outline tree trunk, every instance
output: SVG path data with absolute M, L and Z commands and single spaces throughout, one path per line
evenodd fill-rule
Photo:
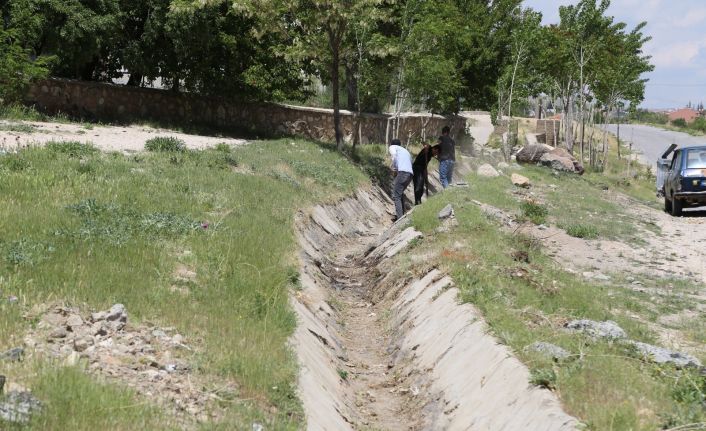
M 617 125 L 617 129 L 618 155 L 618 160 L 621 160 L 621 155 L 620 136 L 620 113 L 618 110 Z
M 142 78 L 143 80 L 143 74 L 131 73 L 127 83 L 126 85 L 129 86 L 137 87 L 141 86 Z
M 346 62 L 345 67 L 346 77 L 347 109 L 351 111 L 357 111 L 358 101 L 358 97 L 357 66 L 351 62 Z
M 334 128 L 336 144 L 338 150 L 342 150 L 343 142 L 341 129 L 340 100 L 340 78 L 339 74 L 340 64 L 340 37 L 331 30 L 329 32 L 329 40 L 332 53 L 331 73 L 333 98 L 333 111 Z

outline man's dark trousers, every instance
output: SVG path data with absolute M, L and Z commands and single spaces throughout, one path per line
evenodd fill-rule
M 397 219 L 401 218 L 404 214 L 404 204 L 403 199 L 405 190 L 412 180 L 413 175 L 408 172 L 398 172 L 393 182 L 393 186 L 392 195 L 395 206 L 396 214 Z

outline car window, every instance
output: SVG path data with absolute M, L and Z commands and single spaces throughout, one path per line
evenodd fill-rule
M 701 149 L 697 150 L 689 150 L 687 154 L 687 168 L 692 168 L 702 169 L 706 168 L 706 149 Z

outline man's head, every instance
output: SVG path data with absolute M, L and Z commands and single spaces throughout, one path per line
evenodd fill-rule
M 448 126 L 444 126 L 442 130 L 442 135 L 448 135 L 450 132 L 450 127 Z
M 431 153 L 433 157 L 438 157 L 441 151 L 441 146 L 439 145 L 435 145 L 431 147 Z
M 392 139 L 390 142 L 390 146 L 395 146 L 393 145 L 400 146 L 401 146 L 401 141 L 398 139 Z

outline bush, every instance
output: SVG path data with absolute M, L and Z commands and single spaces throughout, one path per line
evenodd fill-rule
M 587 239 L 594 239 L 599 237 L 599 233 L 596 227 L 589 225 L 583 225 L 579 224 L 577 225 L 572 225 L 567 227 L 566 230 L 567 234 L 573 237 Z
M 523 218 L 529 220 L 535 224 L 543 224 L 546 220 L 548 213 L 548 209 L 543 205 L 537 203 L 533 201 L 526 201 L 522 203 L 521 208 Z
M 174 137 L 156 137 L 146 141 L 145 146 L 146 151 L 158 152 L 182 152 L 186 151 L 185 141 Z
M 687 127 L 687 124 L 685 119 L 681 118 L 677 118 L 671 122 L 673 126 L 677 127 L 681 127 L 683 128 Z

